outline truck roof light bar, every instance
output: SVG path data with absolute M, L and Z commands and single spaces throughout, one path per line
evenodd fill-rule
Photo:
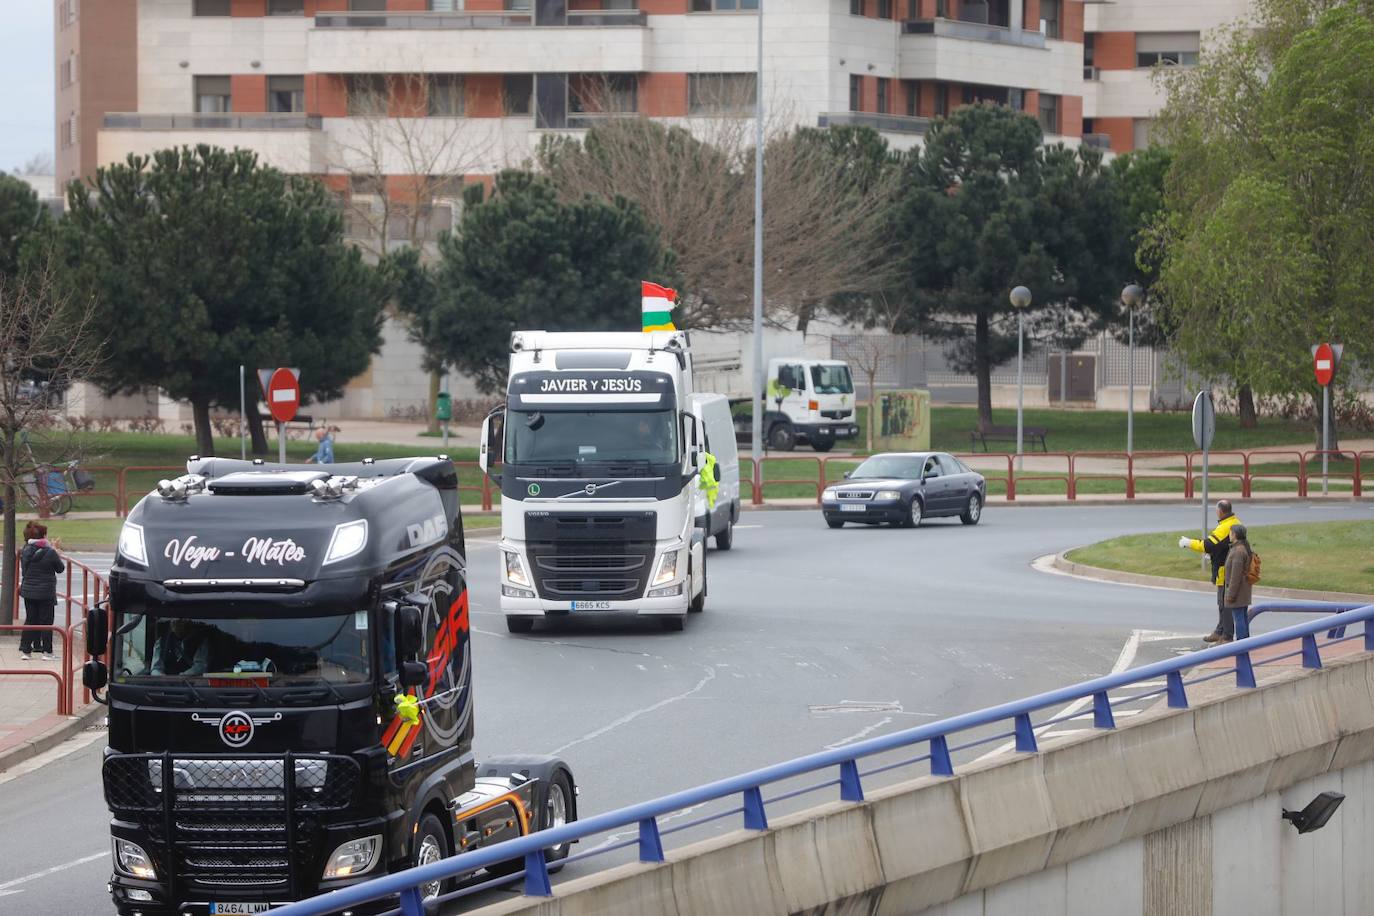
M 323 500 L 328 499 L 336 499 L 341 498 L 345 490 L 357 490 L 359 485 L 359 479 L 355 476 L 340 475 L 331 477 L 327 479 L 318 479 L 310 482 L 309 486 L 312 494 L 315 498 Z
M 187 474 L 172 480 L 164 479 L 159 481 L 157 485 L 157 491 L 162 498 L 169 500 L 183 500 L 192 494 L 204 491 L 207 481 L 206 477 L 195 474 Z

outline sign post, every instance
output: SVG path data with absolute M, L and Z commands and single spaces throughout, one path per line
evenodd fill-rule
M 1317 382 L 1323 389 L 1322 438 L 1322 496 L 1328 496 L 1329 486 L 1330 418 L 1330 387 L 1344 347 L 1338 343 L 1334 345 L 1324 342 L 1311 347 L 1314 364 L 1314 371 Z
M 264 380 L 264 391 L 269 413 L 277 424 L 280 463 L 286 464 L 286 449 L 285 424 L 295 417 L 300 404 L 301 394 L 299 383 L 299 370 L 282 367 L 271 371 L 259 370 L 260 379 Z
M 1196 447 L 1203 452 L 1203 469 L 1201 501 L 1203 511 L 1202 538 L 1204 542 L 1208 535 L 1209 513 L 1209 452 L 1215 436 L 1215 413 L 1210 391 L 1202 390 L 1195 398 L 1192 415 L 1193 427 L 1193 436 Z M 1205 553 L 1202 558 L 1205 569 L 1206 557 Z

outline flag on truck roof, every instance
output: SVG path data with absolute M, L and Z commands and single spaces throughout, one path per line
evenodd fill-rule
M 676 291 L 648 281 L 642 281 L 642 328 L 644 332 L 664 330 L 669 331 L 677 330 L 672 322 L 671 311 L 675 304 Z

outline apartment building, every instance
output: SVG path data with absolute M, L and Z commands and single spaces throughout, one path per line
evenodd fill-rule
M 54 0 L 55 177 L 59 191 L 69 181 L 90 175 L 100 163 L 97 138 L 105 112 L 129 110 L 137 105 L 138 58 L 136 41 L 138 13 L 136 0 Z
M 430 242 L 454 221 L 462 180 L 474 180 L 528 160 L 549 133 L 576 133 L 606 117 L 647 116 L 707 134 L 727 121 L 750 117 L 755 99 L 757 0 L 83 0 L 57 0 L 59 72 L 68 54 L 82 56 L 82 79 L 109 83 L 104 92 L 58 90 L 58 125 L 70 114 L 72 143 L 65 157 L 59 142 L 59 176 L 175 145 L 200 142 L 251 148 L 267 163 L 287 171 L 320 176 L 349 203 L 349 234 L 376 249 Z M 932 120 L 963 104 L 992 100 L 1038 116 L 1049 139 L 1125 151 L 1148 141 L 1150 118 L 1160 103 L 1148 69 L 1158 61 L 1188 66 L 1202 49 L 1207 30 L 1242 13 L 1246 0 L 1115 0 L 773 0 L 764 18 L 764 103 L 786 125 L 865 125 L 878 130 L 898 150 L 918 145 Z M 412 412 L 426 390 L 399 329 L 390 328 L 388 347 L 367 376 L 351 387 L 341 413 L 383 416 Z M 86 61 L 96 50 L 121 73 L 95 77 Z

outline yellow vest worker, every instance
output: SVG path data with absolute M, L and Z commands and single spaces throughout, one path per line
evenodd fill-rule
M 1232 513 L 1229 501 L 1221 501 L 1218 505 L 1219 522 L 1205 540 L 1180 537 L 1179 547 L 1208 554 L 1212 565 L 1212 583 L 1219 587 L 1225 585 L 1225 562 L 1230 546 L 1229 533 L 1232 527 L 1241 521 Z
M 713 509 L 716 502 L 719 486 L 719 471 L 716 458 L 713 454 L 703 451 L 702 465 L 699 471 L 699 485 L 704 493 L 708 504 L 708 509 Z

